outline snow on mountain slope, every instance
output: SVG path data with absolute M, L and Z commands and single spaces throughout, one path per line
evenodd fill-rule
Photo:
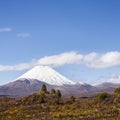
M 23 80 L 23 78 L 28 79 L 35 79 L 49 84 L 52 85 L 62 86 L 63 85 L 73 85 L 76 83 L 72 81 L 63 76 L 51 68 L 47 66 L 37 66 L 33 68 L 18 78 L 17 77 L 17 81 L 19 79 Z

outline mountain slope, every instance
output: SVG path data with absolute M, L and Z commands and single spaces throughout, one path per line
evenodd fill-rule
M 35 79 L 40 81 L 43 82 L 47 83 L 47 84 L 60 86 L 65 85 L 72 85 L 76 84 L 72 81 L 63 76 L 51 68 L 47 66 L 37 66 L 33 68 L 18 78 L 17 79 L 17 80 L 25 78 L 26 79 Z
M 53 88 L 57 90 L 59 89 L 61 92 L 63 96 L 70 96 L 72 95 L 77 97 L 84 96 L 82 97 L 86 96 L 90 96 L 94 95 L 94 92 L 96 95 L 96 91 L 97 89 L 96 88 L 90 85 L 86 84 L 78 84 L 61 86 L 51 85 L 44 82 L 38 81 L 40 80 L 30 79 L 20 79 L 15 81 L 2 86 L 0 86 L 0 95 L 5 95 L 15 97 L 20 97 L 25 96 L 31 94 L 40 90 L 42 85 L 44 84 L 46 85 L 48 90 L 51 91 L 49 90 Z
M 50 89 L 55 87 L 53 86 L 48 84 L 34 79 L 35 80 L 30 79 L 32 80 L 24 79 L 19 79 L 21 80 L 17 80 L 13 82 L 0 86 L 0 95 L 5 95 L 14 97 L 18 97 L 25 96 L 31 94 L 40 90 L 42 85 L 45 84 L 46 84 L 48 90 L 50 90 Z
M 76 83 L 68 79 L 51 68 L 47 66 L 36 66 L 21 76 L 16 79 L 16 81 L 9 83 L 5 85 L 0 86 L 0 95 L 8 95 L 15 97 L 19 97 L 27 95 L 35 92 L 40 90 L 42 85 L 45 84 L 46 84 L 48 90 L 52 89 L 53 88 L 57 90 L 61 90 L 62 94 L 62 95 L 67 96 L 65 95 L 69 96 L 73 95 L 77 97 L 81 97 L 92 96 L 98 93 L 99 92 L 105 92 L 103 91 L 109 92 L 113 92 L 116 87 L 120 85 L 116 84 L 106 83 L 95 86 L 90 85 L 85 83 L 80 82 Z
M 97 85 L 94 86 L 100 90 L 98 91 L 105 92 L 113 92 L 115 88 L 119 87 L 120 85 L 120 83 L 108 82 L 103 82 L 105 83 L 101 83 Z
M 21 76 L 16 79 L 16 81 L 6 84 L 7 85 L 0 86 L 0 95 L 8 95 L 16 97 L 24 96 L 35 92 L 40 90 L 42 85 L 45 83 L 48 89 L 49 90 L 53 88 L 57 90 L 57 89 L 61 90 L 62 94 L 65 95 L 73 95 L 80 96 L 80 95 L 84 96 L 84 94 L 88 93 L 95 90 L 94 87 L 87 84 L 81 82 L 77 83 L 74 82 L 68 79 L 51 68 L 47 66 L 36 66 Z

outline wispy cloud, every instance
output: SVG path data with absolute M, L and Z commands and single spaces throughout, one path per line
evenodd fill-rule
M 44 65 L 48 65 L 54 67 L 61 66 L 67 64 L 80 64 L 82 62 L 83 56 L 80 54 L 75 53 L 77 52 L 67 52 L 69 53 L 64 53 L 56 55 L 50 56 L 46 56 L 42 58 L 37 61 L 37 64 Z
M 0 65 L 0 71 L 20 71 L 24 70 L 29 69 L 35 65 L 33 62 L 29 62 L 31 63 L 23 63 L 16 65 L 11 66 L 7 65 L 6 66 Z
M 12 28 L 6 27 L 4 28 L 0 28 L 0 32 L 8 32 L 12 31 Z
M 107 82 L 116 83 L 120 83 L 120 75 L 113 74 L 107 78 Z
M 93 52 L 85 55 L 77 53 L 78 52 L 68 52 L 64 53 L 51 56 L 46 56 L 42 58 L 26 63 L 23 63 L 11 66 L 7 65 L 8 66 L 0 65 L 0 71 L 8 71 L 13 70 L 17 71 L 17 70 L 21 71 L 19 70 L 31 69 L 29 68 L 33 67 L 37 65 L 45 65 L 53 67 L 57 67 L 62 66 L 66 64 L 81 64 L 89 68 L 100 69 L 110 68 L 111 67 L 120 66 L 120 52 L 115 51 L 109 52 L 102 54 L 97 53 Z
M 19 37 L 24 38 L 30 37 L 30 34 L 28 33 L 20 33 L 16 35 Z
M 31 62 L 18 64 L 19 65 L 8 66 L 8 65 L 6 66 L 0 65 L 0 71 L 18 71 L 22 70 L 29 69 L 37 65 L 47 65 L 52 67 L 56 67 L 61 66 L 67 64 L 80 64 L 82 59 L 82 55 L 78 54 L 75 52 L 67 52 L 69 53 L 64 53 L 56 55 L 50 56 L 46 56 L 37 60 L 32 60 Z
M 89 60 L 87 62 L 85 58 L 84 60 L 84 64 L 85 63 L 87 67 L 99 69 L 107 68 L 116 66 L 120 66 L 120 52 L 115 51 L 109 52 L 102 54 L 94 53 L 94 55 L 89 56 Z

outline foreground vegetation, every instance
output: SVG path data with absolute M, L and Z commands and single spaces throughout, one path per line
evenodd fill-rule
M 120 120 L 120 88 L 115 90 L 115 93 L 111 95 L 107 93 L 101 93 L 96 96 L 97 97 L 89 98 L 77 98 L 77 100 L 74 96 L 68 97 L 70 98 L 65 98 L 61 96 L 61 92 L 58 90 L 59 91 L 55 91 L 53 88 L 52 90 L 48 92 L 46 87 L 44 84 L 40 92 L 36 93 L 33 94 L 19 99 L 15 98 L 4 97 L 0 98 L 0 120 Z

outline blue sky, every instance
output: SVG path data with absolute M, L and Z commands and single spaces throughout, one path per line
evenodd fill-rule
M 14 0 L 1 0 L 0 3 L 0 85 L 7 83 L 13 80 L 18 77 L 29 69 L 37 64 L 54 65 L 52 67 L 69 78 L 75 81 L 82 81 L 90 83 L 94 83 L 106 81 L 109 79 L 120 81 L 120 62 L 119 64 L 120 56 L 120 6 L 120 1 L 118 0 L 115 1 L 111 0 L 62 0 L 34 0 L 22 0 L 18 1 Z M 49 64 L 49 61 L 54 61 L 54 59 L 60 63 L 53 62 Z M 67 56 L 71 61 L 66 61 Z M 61 57 L 62 55 L 62 59 L 56 59 Z M 20 66 L 22 63 L 22 67 Z

